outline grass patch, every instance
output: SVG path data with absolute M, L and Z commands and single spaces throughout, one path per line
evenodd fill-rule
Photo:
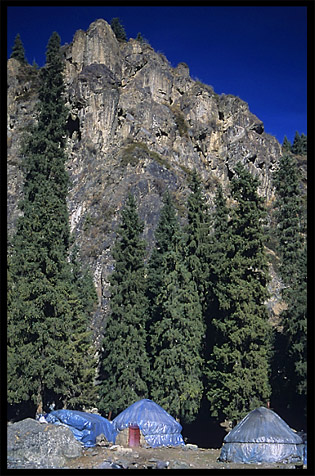
M 150 158 L 154 160 L 156 162 L 163 167 L 170 169 L 171 167 L 168 161 L 157 153 L 152 151 L 149 151 L 150 155 Z
M 188 137 L 188 126 L 186 122 L 183 114 L 179 107 L 175 105 L 174 105 L 169 106 L 169 107 L 173 114 L 175 118 L 175 121 L 179 131 L 180 136 L 184 137 Z
M 213 86 L 209 85 L 208 85 L 204 83 L 198 79 L 196 77 L 195 81 L 195 85 L 207 91 L 210 95 L 216 97 L 214 98 L 219 98 L 219 94 L 217 94 L 214 90 Z
M 35 97 L 37 93 L 38 92 L 33 89 L 29 89 L 25 91 L 24 91 L 15 98 L 16 101 L 19 102 L 26 102 L 30 100 L 34 97 Z
M 139 162 L 139 158 L 140 160 L 139 154 L 137 154 L 137 150 L 140 150 L 144 148 L 142 143 L 133 142 L 124 148 L 122 152 L 121 161 L 121 165 L 124 167 L 129 166 L 127 165 L 136 166 Z
M 161 156 L 156 152 L 150 150 L 146 144 L 142 142 L 133 142 L 125 147 L 122 152 L 121 161 L 121 165 L 125 167 L 128 165 L 135 166 L 139 163 L 141 159 L 150 158 L 156 162 L 160 165 L 170 170 L 170 165 L 166 159 Z
M 189 168 L 183 165 L 179 164 L 177 164 L 179 168 L 181 168 L 182 171 L 189 177 L 191 177 L 193 173 Z

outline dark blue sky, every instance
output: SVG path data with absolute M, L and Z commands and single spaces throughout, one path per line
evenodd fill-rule
M 77 29 L 87 30 L 90 24 L 98 18 L 104 18 L 109 24 L 112 18 L 119 17 L 125 29 L 128 38 L 135 38 L 140 31 L 154 49 L 163 53 L 174 67 L 180 62 L 186 62 L 190 69 L 190 76 L 212 86 L 216 93 L 232 94 L 238 96 L 249 104 L 250 111 L 264 122 L 266 132 L 274 135 L 282 143 L 285 134 L 292 143 L 296 131 L 307 135 L 307 8 L 303 6 L 195 6 L 150 6 L 146 7 L 134 6 L 125 7 L 117 6 L 64 6 L 60 7 L 42 6 L 13 6 L 7 8 L 8 57 L 10 56 L 16 34 L 20 33 L 28 61 L 32 64 L 34 59 L 40 67 L 44 64 L 46 47 L 51 33 L 56 30 L 60 35 L 62 44 L 71 42 Z

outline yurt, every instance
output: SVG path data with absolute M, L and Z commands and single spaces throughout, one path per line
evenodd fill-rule
M 134 403 L 116 417 L 112 422 L 117 435 L 115 442 L 117 444 L 132 446 L 146 445 L 152 447 L 185 445 L 181 434 L 182 428 L 180 424 L 160 406 L 151 400 L 147 399 L 143 399 Z
M 90 413 L 65 409 L 61 409 L 49 413 L 45 418 L 47 422 L 59 425 L 62 424 L 68 426 L 77 440 L 81 442 L 86 447 L 92 447 L 96 445 L 96 437 L 101 434 L 103 434 L 108 442 L 114 443 L 116 436 L 116 432 L 113 426 L 112 422 L 101 416 L 101 415 Z
M 225 436 L 219 459 L 219 461 L 228 462 L 251 463 L 275 462 L 303 464 L 303 458 L 304 446 L 302 438 L 295 433 L 284 421 L 281 417 L 271 410 L 264 407 L 259 407 L 251 412 L 246 416 Z

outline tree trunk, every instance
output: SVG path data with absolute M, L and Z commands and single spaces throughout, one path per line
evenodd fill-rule
M 36 415 L 42 414 L 43 412 L 43 405 L 42 390 L 42 386 L 40 382 L 38 389 L 37 398 L 37 406 Z

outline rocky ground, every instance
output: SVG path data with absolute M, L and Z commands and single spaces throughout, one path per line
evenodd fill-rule
M 205 449 L 192 445 L 186 445 L 185 447 L 169 448 L 165 447 L 157 448 L 126 448 L 114 446 L 110 448 L 95 447 L 83 450 L 82 456 L 71 460 L 67 466 L 70 469 L 121 469 L 188 469 L 192 470 L 201 469 L 267 469 L 295 469 L 295 465 L 275 464 L 253 464 L 223 463 L 218 461 L 220 449 Z

